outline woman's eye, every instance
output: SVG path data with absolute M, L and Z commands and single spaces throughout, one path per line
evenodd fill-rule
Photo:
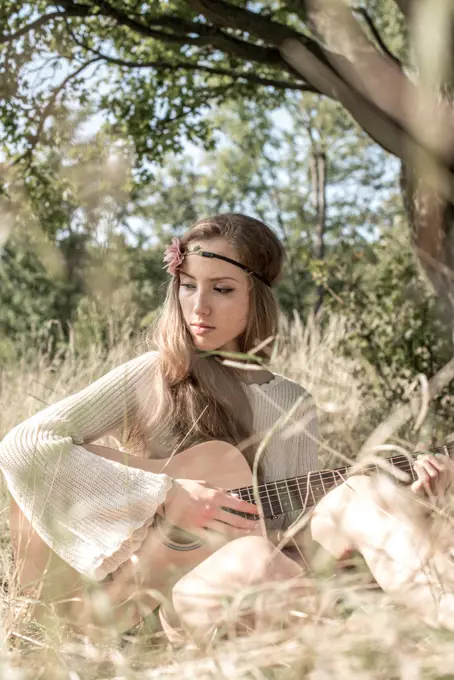
M 230 293 L 234 289 L 230 288 L 225 288 L 215 287 L 214 290 L 222 294 L 226 294 Z M 196 285 L 195 284 L 187 283 L 180 283 L 180 287 L 182 287 L 188 289 L 195 289 Z

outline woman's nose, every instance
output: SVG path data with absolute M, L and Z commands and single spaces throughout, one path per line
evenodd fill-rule
M 206 295 L 199 293 L 196 297 L 194 307 L 194 311 L 198 314 L 204 315 L 208 314 L 210 310 L 208 302 Z

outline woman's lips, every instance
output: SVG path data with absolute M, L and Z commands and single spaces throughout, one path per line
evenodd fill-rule
M 198 335 L 203 335 L 208 333 L 214 330 L 214 328 L 212 327 L 194 325 L 193 323 L 192 328 L 194 329 L 194 333 Z

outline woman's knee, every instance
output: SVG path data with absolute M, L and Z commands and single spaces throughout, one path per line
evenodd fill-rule
M 284 555 L 268 540 L 259 536 L 250 536 L 237 539 L 225 545 L 180 579 L 175 585 L 172 591 L 172 601 L 173 607 L 183 626 L 193 631 L 207 631 L 210 627 L 222 620 L 226 611 L 242 592 L 246 592 L 248 588 L 276 581 L 290 581 L 301 575 L 302 571 L 298 564 Z
M 174 593 L 188 592 L 194 593 L 198 585 L 203 591 L 236 590 L 242 587 L 278 578 L 293 578 L 301 572 L 301 568 L 292 560 L 284 555 L 267 539 L 261 536 L 244 536 L 225 545 L 211 555 L 180 579 L 173 589 Z
M 280 579 L 291 579 L 301 573 L 301 568 L 297 563 L 286 556 L 269 540 L 261 536 L 244 536 L 223 547 L 225 552 L 218 551 L 216 555 L 220 560 L 225 561 L 226 567 L 233 574 L 237 574 L 238 581 L 242 586 Z

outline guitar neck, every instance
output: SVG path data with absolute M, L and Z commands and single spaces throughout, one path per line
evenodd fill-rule
M 305 511 L 316 505 L 329 491 L 343 483 L 353 474 L 357 474 L 351 466 L 346 466 L 330 470 L 314 471 L 302 476 L 258 485 L 258 491 L 263 513 L 265 518 L 276 517 L 294 511 Z M 414 461 L 419 452 L 407 455 L 402 454 L 386 459 L 387 463 L 408 474 L 410 482 L 416 479 L 416 474 L 413 469 Z M 254 503 L 254 488 L 251 486 L 230 490 L 242 499 Z M 450 456 L 454 443 L 430 450 L 433 453 L 441 453 Z M 383 467 L 376 465 L 368 465 L 364 471 L 383 471 Z M 244 516 L 244 513 L 236 513 Z

